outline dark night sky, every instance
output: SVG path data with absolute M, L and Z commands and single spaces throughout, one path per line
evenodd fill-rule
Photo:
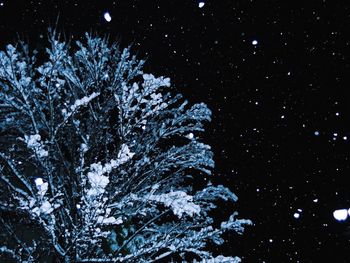
M 227 237 L 226 252 L 232 250 L 246 262 L 317 262 L 350 262 L 350 226 L 348 222 L 337 222 L 331 213 L 337 208 L 350 208 L 350 150 L 350 93 L 346 93 L 350 86 L 350 3 L 328 0 L 308 1 L 303 6 L 294 1 L 255 1 L 227 0 L 205 1 L 205 6 L 199 9 L 197 0 L 170 0 L 162 1 L 140 0 L 96 1 L 84 0 L 38 1 L 0 0 L 0 47 L 15 40 L 17 35 L 28 40 L 33 48 L 41 46 L 49 25 L 54 25 L 59 14 L 59 29 L 77 40 L 86 30 L 110 35 L 111 39 L 118 39 L 123 47 L 133 42 L 133 49 L 140 58 L 148 57 L 145 70 L 156 75 L 164 75 L 171 78 L 178 91 L 192 102 L 206 102 L 213 111 L 214 116 L 212 124 L 208 125 L 206 140 L 214 149 L 217 167 L 214 182 L 228 185 L 239 197 L 237 208 L 242 218 L 251 218 L 256 225 L 248 228 L 246 234 L 238 239 Z M 102 16 L 107 10 L 113 19 L 108 23 Z M 292 217 L 301 208 L 299 219 Z

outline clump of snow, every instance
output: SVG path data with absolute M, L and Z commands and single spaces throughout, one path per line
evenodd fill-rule
M 88 151 L 88 147 L 87 144 L 83 143 L 82 143 L 80 148 L 83 153 L 87 152 Z
M 189 139 L 193 139 L 194 138 L 194 134 L 192 133 L 190 133 L 185 136 Z
M 88 172 L 87 176 L 91 187 L 88 193 L 89 196 L 93 195 L 97 195 L 103 193 L 105 188 L 108 184 L 109 180 L 108 176 L 102 175 L 104 174 L 112 169 L 112 165 L 111 164 L 107 164 L 103 167 L 100 163 L 95 163 L 90 166 L 90 172 Z
M 226 257 L 222 255 L 220 255 L 214 258 L 202 260 L 202 263 L 240 263 L 241 261 L 242 260 L 238 257 Z
M 161 101 L 162 103 L 162 95 L 161 93 L 157 93 L 156 95 L 156 93 L 152 93 L 150 96 L 152 100 L 152 102 L 151 100 L 152 105 L 158 105 Z
M 104 192 L 104 188 L 105 189 L 109 182 L 109 178 L 106 174 L 110 173 L 113 169 L 126 162 L 131 159 L 134 155 L 126 144 L 123 144 L 120 151 L 119 151 L 117 160 L 112 159 L 110 162 L 103 165 L 99 162 L 100 163 L 94 163 L 90 165 L 90 171 L 87 175 L 91 188 L 88 192 L 88 195 L 98 195 Z
M 122 217 L 120 217 L 116 219 L 116 218 L 112 216 L 107 218 L 102 217 L 104 216 L 99 216 L 97 220 L 97 223 L 101 224 L 110 225 L 118 225 L 123 223 L 122 219 L 120 218 Z
M 118 160 L 120 164 L 122 164 L 126 162 L 131 159 L 134 155 L 135 154 L 131 152 L 129 148 L 126 144 L 122 144 L 121 149 L 118 154 Z
M 39 134 L 35 134 L 33 135 L 25 135 L 25 142 L 27 143 L 27 147 L 33 150 L 38 156 L 39 157 L 47 157 L 48 155 L 48 151 L 45 150 L 43 144 L 42 146 L 41 137 Z
M 28 135 L 30 136 L 25 135 L 25 140 L 27 144 L 27 147 L 31 148 L 35 147 L 39 147 L 41 144 L 40 145 L 41 136 L 38 134 L 34 134 L 36 135 Z
M 48 183 L 46 183 L 48 182 L 44 183 L 39 186 L 37 186 L 38 190 L 38 194 L 41 196 L 44 196 L 46 193 L 48 189 Z
M 193 203 L 193 197 L 189 195 L 182 191 L 173 191 L 168 193 L 159 195 L 152 195 L 149 199 L 163 204 L 167 207 L 170 207 L 176 216 L 177 215 L 180 219 L 184 213 L 190 215 L 188 216 L 192 216 L 195 214 L 199 214 L 200 212 L 200 206 Z
M 105 188 L 109 182 L 109 181 L 108 177 L 101 174 L 100 173 L 102 169 L 98 170 L 96 169 L 97 170 L 88 173 L 88 178 L 91 185 L 93 187 Z M 102 167 L 100 164 L 99 167 Z
M 29 198 L 29 205 L 28 203 L 30 209 L 31 208 L 32 208 L 36 202 L 37 201 L 33 198 Z
M 74 111 L 79 107 L 83 105 L 87 105 L 90 101 L 100 95 L 100 93 L 93 92 L 91 95 L 83 97 L 83 98 L 76 100 L 74 104 L 70 106 L 71 111 Z
M 36 186 L 38 187 L 44 183 L 43 179 L 41 178 L 36 178 L 35 181 Z
M 44 214 L 50 214 L 54 209 L 49 201 L 44 201 L 41 205 L 40 207 L 36 207 L 32 209 L 32 212 L 38 216 L 43 213 Z
M 93 92 L 91 95 L 83 97 L 84 98 L 78 99 L 76 100 L 73 105 L 70 106 L 70 110 L 71 111 L 67 112 L 67 109 L 65 109 L 65 108 L 61 110 L 63 117 L 66 118 L 70 117 L 74 112 L 75 111 L 80 107 L 86 105 L 92 100 L 101 94 L 99 93 Z
M 44 201 L 40 208 L 41 212 L 46 213 L 44 214 L 48 214 L 52 212 L 53 210 L 53 208 L 50 202 L 49 201 L 45 201 L 45 203 Z

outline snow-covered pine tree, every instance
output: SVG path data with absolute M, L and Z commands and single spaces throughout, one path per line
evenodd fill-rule
M 178 95 L 172 92 L 169 78 L 155 76 L 141 72 L 144 61 L 130 55 L 130 48 L 120 49 L 117 44 L 109 44 L 108 39 L 86 35 L 86 40 L 73 46 L 61 40 L 58 34 L 53 32 L 49 34 L 49 46 L 44 54 L 29 50 L 28 46 L 20 41 L 15 45 L 8 45 L 5 51 L 0 52 L 0 183 L 0 226 L 0 255 L 2 259 L 24 262 L 36 262 L 54 260 L 58 262 L 153 262 L 190 260 L 196 262 L 240 262 L 238 257 L 214 255 L 210 248 L 214 244 L 223 244 L 222 234 L 227 231 L 242 233 L 246 224 L 251 224 L 250 220 L 236 219 L 236 212 L 220 224 L 212 212 L 217 208 L 217 201 L 234 202 L 238 199 L 227 187 L 208 185 L 201 189 L 193 187 L 197 177 L 204 174 L 210 175 L 214 165 L 212 152 L 209 146 L 201 142 L 199 136 L 205 122 L 210 121 L 211 113 L 205 104 L 201 103 L 191 106 Z

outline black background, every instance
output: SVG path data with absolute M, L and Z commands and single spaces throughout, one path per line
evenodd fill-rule
M 170 77 L 177 90 L 192 102 L 206 102 L 213 111 L 213 122 L 207 127 L 206 140 L 213 147 L 217 166 L 213 182 L 227 185 L 239 196 L 236 208 L 242 218 L 251 218 L 255 223 L 240 239 L 228 236 L 224 250 L 226 254 L 235 253 L 246 262 L 350 262 L 349 222 L 336 222 L 332 214 L 335 209 L 350 207 L 349 159 L 350 73 L 350 3 L 328 0 L 307 1 L 303 4 L 293 1 L 270 1 L 226 0 L 206 1 L 203 8 L 199 8 L 196 0 L 168 0 L 164 1 L 140 0 L 97 1 L 84 0 L 38 1 L 0 0 L 0 45 L 2 50 L 7 43 L 16 41 L 18 36 L 29 41 L 32 48 L 40 48 L 46 35 L 48 26 L 54 26 L 58 17 L 58 27 L 68 38 L 79 39 L 86 31 L 109 35 L 112 40 L 117 39 L 123 47 L 133 43 L 133 50 L 139 57 L 149 59 L 144 71 Z M 103 15 L 107 10 L 113 18 L 111 22 L 104 21 Z M 298 209 L 302 210 L 298 219 L 292 216 Z M 257 39 L 257 46 L 251 43 Z

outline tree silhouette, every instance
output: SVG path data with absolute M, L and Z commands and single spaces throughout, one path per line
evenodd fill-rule
M 222 223 L 217 216 L 218 202 L 233 203 L 238 199 L 228 188 L 205 183 L 201 178 L 210 176 L 214 163 L 210 146 L 200 142 L 200 133 L 204 131 L 204 123 L 211 120 L 211 112 L 203 102 L 191 106 L 179 95 L 174 95 L 169 78 L 157 77 L 142 72 L 143 61 L 130 54 L 130 48 L 121 49 L 116 43 L 110 45 L 107 38 L 94 37 L 86 33 L 86 40 L 72 45 L 64 41 L 53 31 L 49 36 L 49 46 L 44 54 L 29 50 L 28 46 L 20 41 L 14 46 L 9 44 L 0 54 L 0 201 L 1 223 L 3 230 L 0 235 L 0 254 L 2 258 L 22 262 L 42 261 L 71 262 L 152 262 L 190 258 L 194 260 L 209 262 L 240 262 L 238 257 L 214 255 L 211 246 L 224 244 L 222 234 L 227 231 L 242 233 L 246 224 L 251 224 L 250 220 L 236 219 L 237 212 L 232 211 L 230 217 Z

